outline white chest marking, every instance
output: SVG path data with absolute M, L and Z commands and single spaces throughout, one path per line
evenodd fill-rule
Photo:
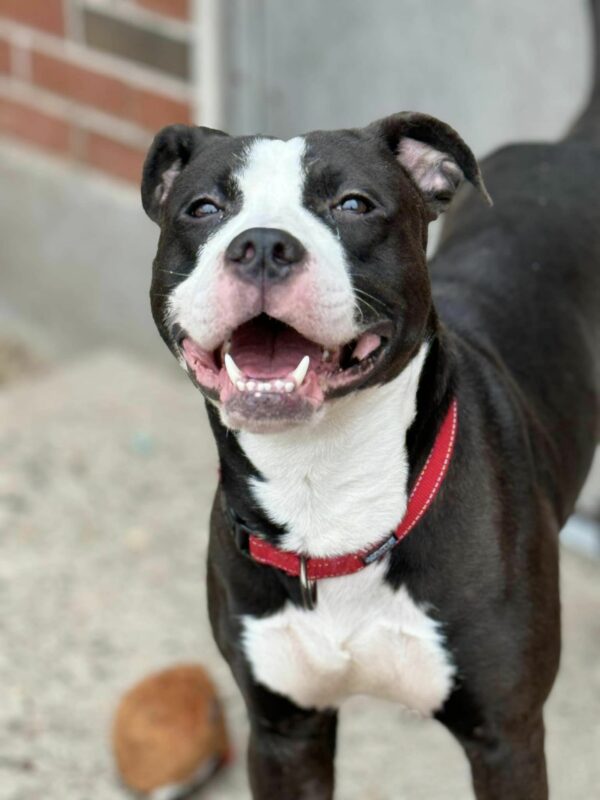
M 332 556 L 342 554 L 375 544 L 395 528 L 405 512 L 407 500 L 408 461 L 405 444 L 406 433 L 415 416 L 418 382 L 429 344 L 423 344 L 420 350 L 399 376 L 388 384 L 359 392 L 331 404 L 324 419 L 316 426 L 267 435 L 243 432 L 238 435 L 241 446 L 264 479 L 250 481 L 251 490 L 259 505 L 273 522 L 286 527 L 287 533 L 281 542 L 284 549 L 316 556 Z
M 253 495 L 270 518 L 288 529 L 282 547 L 315 556 L 330 556 L 353 551 L 377 543 L 398 524 L 406 508 L 408 465 L 404 439 L 416 412 L 418 381 L 428 348 L 425 344 L 398 378 L 386 385 L 355 394 L 338 402 L 316 428 L 268 436 L 241 433 L 238 440 L 265 480 L 250 482 Z M 368 694 L 396 701 L 419 713 L 430 714 L 441 706 L 451 689 L 454 671 L 437 623 L 413 601 L 405 587 L 395 591 L 384 582 L 386 562 L 373 564 L 356 574 L 319 581 L 317 609 L 308 612 L 289 603 L 280 611 L 267 618 L 243 617 L 244 648 L 256 680 L 304 707 L 338 706 L 349 695 Z
M 454 670 L 443 644 L 443 638 L 436 622 L 415 604 L 404 587 L 395 592 L 384 582 L 385 564 L 377 563 L 354 575 L 324 580 L 319 583 L 317 608 L 307 612 L 288 603 L 283 610 L 267 618 L 243 617 L 245 651 L 256 680 L 304 707 L 336 707 L 350 695 L 365 694 L 395 701 L 420 714 L 429 715 L 441 706 L 451 689 Z

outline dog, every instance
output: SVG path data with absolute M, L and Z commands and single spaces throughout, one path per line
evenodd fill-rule
M 144 165 L 142 191 L 143 208 L 161 229 L 151 288 L 152 315 L 165 342 L 204 397 L 219 453 L 220 479 L 212 511 L 208 564 L 209 614 L 214 636 L 243 694 L 251 723 L 247 769 L 254 799 L 324 800 L 333 796 L 337 710 L 346 697 L 359 693 L 387 698 L 445 725 L 465 749 L 477 800 L 546 800 L 548 792 L 544 750 L 543 706 L 558 671 L 560 644 L 558 536 L 586 477 L 600 429 L 600 228 L 596 194 L 600 168 L 600 83 L 597 78 L 590 103 L 568 135 L 559 142 L 507 146 L 478 165 L 468 146 L 448 124 L 421 113 L 398 113 L 361 129 L 315 132 L 286 141 L 262 136 L 233 137 L 207 127 L 169 126 L 156 136 Z M 426 259 L 428 224 L 449 208 L 440 244 L 429 266 Z M 600 0 L 593 0 L 597 34 Z

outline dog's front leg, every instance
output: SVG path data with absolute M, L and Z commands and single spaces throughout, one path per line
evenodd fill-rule
M 541 718 L 533 724 L 520 725 L 514 731 L 507 731 L 492 744 L 470 743 L 464 748 L 471 765 L 474 788 L 477 800 L 548 800 L 548 788 L 544 750 L 544 727 Z
M 485 724 L 479 728 L 470 737 L 458 736 L 470 763 L 474 789 L 477 800 L 548 800 L 548 788 L 544 747 L 544 725 L 541 715 L 532 720 L 521 719 L 511 724 L 504 724 L 500 729 L 494 726 L 493 733 Z
M 334 785 L 334 761 L 336 737 L 337 716 L 336 712 L 301 712 L 273 721 L 251 714 L 251 730 L 248 755 L 249 778 L 254 800 L 332 800 Z
M 249 778 L 254 800 L 332 800 L 334 784 L 334 761 L 336 741 L 337 713 L 333 710 L 320 711 L 298 707 L 288 698 L 274 692 L 255 680 L 242 645 L 241 615 L 233 605 L 235 592 L 241 595 L 240 606 L 247 607 L 251 601 L 256 603 L 254 568 L 248 578 L 249 562 L 231 558 L 230 535 L 221 539 L 230 551 L 219 550 L 218 530 L 215 524 L 208 566 L 208 598 L 209 614 L 215 641 L 228 664 L 245 700 L 250 723 L 250 737 L 248 753 Z M 224 575 L 223 571 L 229 564 L 236 564 L 235 576 Z M 260 598 L 268 595 L 268 588 L 262 581 Z

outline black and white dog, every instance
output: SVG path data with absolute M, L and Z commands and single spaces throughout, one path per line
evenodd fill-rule
M 220 456 L 221 479 L 212 513 L 208 576 L 210 617 L 215 637 L 243 693 L 250 718 L 249 773 L 253 796 L 264 800 L 332 798 L 337 709 L 346 697 L 359 693 L 385 697 L 442 722 L 465 747 L 478 800 L 541 800 L 547 796 L 542 708 L 554 681 L 559 659 L 558 533 L 573 507 L 591 461 L 600 426 L 600 222 L 596 187 L 600 177 L 600 89 L 597 84 L 590 104 L 571 133 L 561 143 L 508 146 L 482 163 L 493 209 L 473 154 L 451 127 L 423 114 L 400 113 L 361 129 L 311 133 L 286 141 L 258 136 L 235 138 L 208 128 L 173 126 L 160 131 L 146 159 L 142 190 L 144 208 L 162 228 L 151 289 L 153 315 L 162 337 L 204 395 Z M 427 224 L 448 207 L 463 180 L 446 223 L 439 252 L 427 268 Z

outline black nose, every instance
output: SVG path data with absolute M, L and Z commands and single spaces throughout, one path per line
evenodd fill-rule
M 300 241 L 290 234 L 282 230 L 274 228 L 251 228 L 236 236 L 229 245 L 225 254 L 226 260 L 242 279 L 254 282 L 277 282 L 285 280 L 302 261 L 307 253 Z

